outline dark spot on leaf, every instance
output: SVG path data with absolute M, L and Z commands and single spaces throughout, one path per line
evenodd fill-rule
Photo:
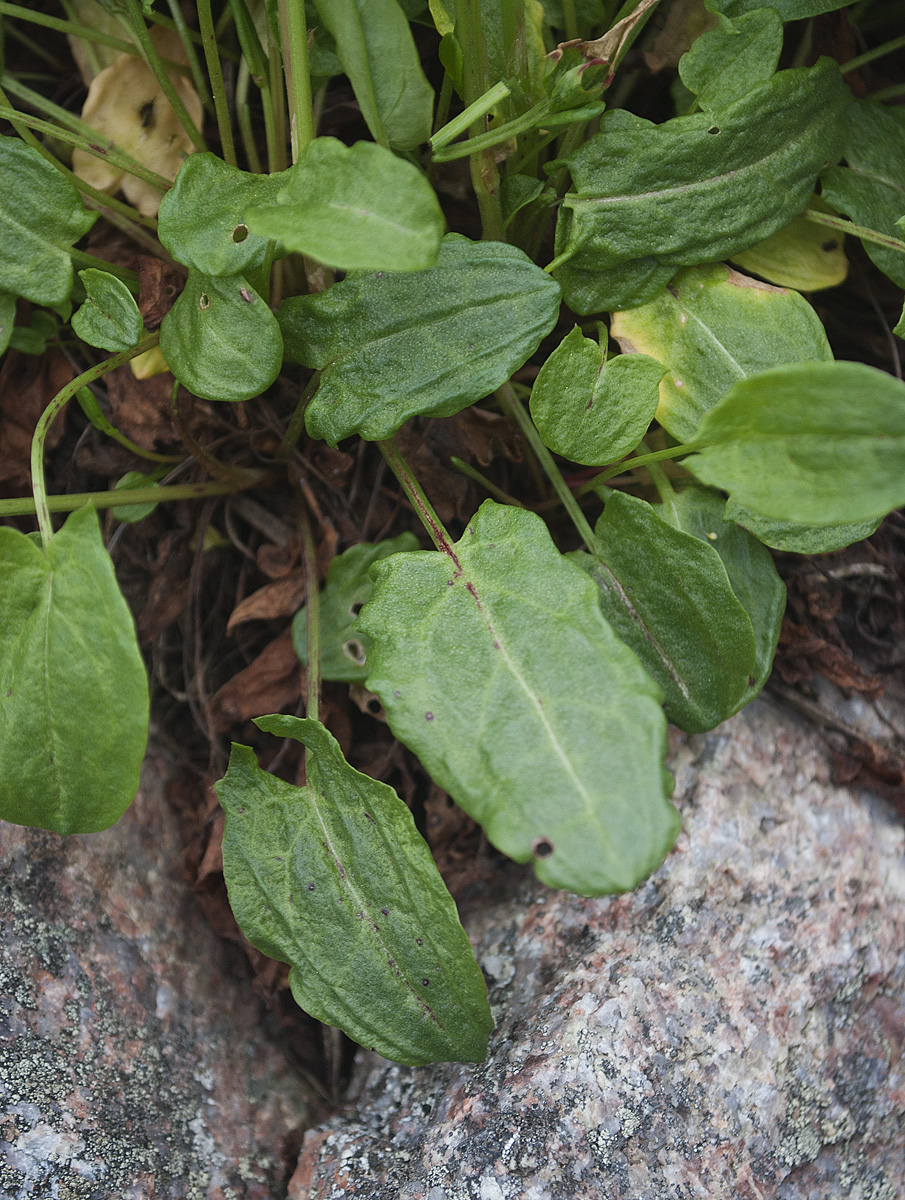
M 147 128 L 151 124 L 153 119 L 154 101 L 150 100 L 139 109 L 141 124 L 143 128 Z
M 391 958 L 388 959 L 388 964 L 391 968 L 395 966 L 395 961 Z
M 834 238 L 821 243 L 821 250 L 827 253 L 834 251 L 838 248 L 838 243 Z
M 206 311 L 210 306 L 210 298 L 207 294 L 202 292 L 199 298 L 199 306 L 202 311 Z
M 750 688 L 755 686 L 756 680 L 753 675 L 749 675 L 747 682 L 747 686 Z
M 365 813 L 364 815 L 366 819 L 367 819 L 373 823 L 375 823 L 373 818 L 369 813 Z
M 386 272 L 384 271 L 378 271 L 375 276 L 377 279 L 381 279 L 385 278 Z
M 365 914 L 363 911 L 359 911 L 356 915 L 357 919 L 364 919 Z
M 8 689 L 6 693 L 6 697 L 9 698 L 13 695 L 11 687 L 10 689 Z
M 359 665 L 364 665 L 366 656 L 361 642 L 356 639 L 351 639 L 343 644 L 343 653 L 351 660 Z
M 416 944 L 420 946 L 423 945 L 423 939 L 419 938 L 416 939 Z
M 379 933 L 380 931 L 380 927 L 376 924 L 372 923 L 372 928 L 375 932 Z
M 429 982 L 430 982 L 428 978 L 423 978 L 421 982 L 422 982 L 422 985 L 426 987 L 429 986 Z
M 500 645 L 499 641 L 495 639 L 493 643 L 493 648 L 496 649 L 500 649 Z
M 283 861 L 282 857 L 278 856 L 274 856 L 275 861 L 279 862 Z
M 549 839 L 543 838 L 536 838 L 532 844 L 532 852 L 536 858 L 546 858 L 553 854 L 555 848 L 553 844 Z
M 249 289 L 244 287 L 240 289 L 240 296 L 245 302 L 250 304 L 254 302 L 255 297 L 253 292 Z
M 247 225 L 243 223 L 239 223 L 233 230 L 231 236 L 233 242 L 238 244 L 242 242 L 248 237 L 249 231 Z
M 380 910 L 383 915 L 388 916 L 390 911 L 386 908 L 381 908 L 381 910 Z
M 369 699 L 366 706 L 368 710 L 372 715 L 376 716 L 380 714 L 382 710 L 382 705 L 379 699 L 375 696 Z
M 708 134 L 713 135 L 717 135 L 721 133 L 721 127 L 715 124 L 707 128 Z
M 425 719 L 430 722 L 434 720 L 434 714 L 431 712 L 427 712 L 425 715 Z
M 310 893 L 311 892 L 315 891 L 316 887 L 316 883 L 312 882 L 307 885 L 307 889 Z
M 107 156 L 109 152 L 107 148 L 96 144 L 91 144 L 89 148 L 98 154 L 103 156 Z
M 399 698 L 400 698 L 402 694 L 400 690 L 395 690 L 394 693 L 394 697 Z
M 454 586 L 455 580 L 451 579 L 447 581 L 447 586 L 450 587 Z
M 241 806 L 239 806 L 236 811 L 241 814 L 245 813 L 245 808 Z
M 349 609 L 350 615 L 357 617 L 361 610 L 363 606 L 363 601 L 356 601 L 351 604 Z

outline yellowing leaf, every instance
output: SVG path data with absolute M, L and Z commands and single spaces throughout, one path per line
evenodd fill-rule
M 737 265 L 777 285 L 807 292 L 829 288 L 841 284 L 847 277 L 849 264 L 844 249 L 844 236 L 828 228 L 814 224 L 804 216 L 800 216 L 751 249 L 732 256 L 732 261 Z M 815 196 L 810 206 L 825 211 L 832 211 Z

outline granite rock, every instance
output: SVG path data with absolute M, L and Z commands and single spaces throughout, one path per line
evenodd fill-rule
M 485 1064 L 406 1069 L 367 1055 L 360 1064 L 359 1092 L 345 1115 L 308 1132 L 289 1190 L 290 1200 L 707 1200 L 723 1195 L 746 1200 L 901 1200 L 905 1195 L 905 878 L 902 823 L 871 794 L 834 788 L 821 737 L 788 712 L 762 699 L 711 735 L 674 741 L 672 760 L 684 830 L 664 865 L 634 894 L 592 901 L 544 889 L 520 871 L 509 900 L 470 914 L 467 924 L 488 980 L 497 1026 Z
M 164 798 L 160 766 L 149 762 L 136 803 L 116 825 L 104 833 L 68 838 L 0 823 L 0 1200 L 270 1200 L 284 1195 L 307 1112 L 306 1099 L 281 1050 L 262 1034 L 259 1003 L 230 966 L 224 946 L 211 932 L 180 874 L 180 847 L 173 817 Z

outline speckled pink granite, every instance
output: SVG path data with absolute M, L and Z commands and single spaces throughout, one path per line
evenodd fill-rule
M 280 1051 L 262 1033 L 259 1008 L 247 982 L 231 977 L 221 943 L 212 935 L 180 875 L 180 849 L 174 822 L 151 764 L 135 804 L 113 830 L 69 839 L 0 822 L 0 1200 L 273 1200 L 286 1195 L 286 1182 L 307 1110 L 303 1093 Z
M 675 743 L 672 762 L 685 830 L 661 869 L 633 895 L 590 901 L 538 888 L 525 874 L 517 877 L 517 898 L 470 918 L 469 928 L 490 983 L 497 1025 L 488 1060 L 479 1067 L 399 1068 L 373 1056 L 363 1064 L 361 1092 L 349 1115 L 308 1133 L 289 1191 L 290 1200 L 711 1200 L 903 1200 L 905 1189 L 905 876 L 903 826 L 874 798 L 833 787 L 820 736 L 768 701 L 759 701 L 713 734 Z

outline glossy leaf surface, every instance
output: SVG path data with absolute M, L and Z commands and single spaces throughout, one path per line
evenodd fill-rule
M 367 686 L 381 697 L 392 732 L 417 754 L 434 779 L 483 827 L 492 843 L 519 863 L 533 860 L 541 881 L 588 896 L 631 889 L 662 860 L 677 834 L 678 817 L 666 798 L 670 785 L 663 771 L 665 724 L 658 687 L 602 618 L 594 583 L 558 553 L 541 518 L 527 511 L 486 501 L 459 541 L 445 551 L 397 555 L 374 565 L 373 595 L 359 617 L 359 628 L 372 638 Z
M 725 506 L 725 519 L 736 523 L 766 545 L 781 551 L 803 554 L 819 554 L 832 552 L 867 538 L 879 527 L 882 517 L 854 524 L 816 527 L 768 518 L 730 499 Z
M 643 437 L 656 413 L 659 397 L 659 384 L 665 370 L 659 362 L 642 355 L 622 355 L 604 362 L 605 349 L 591 339 L 585 338 L 577 325 L 547 359 L 538 375 L 531 393 L 530 406 L 531 415 L 546 445 L 556 453 L 576 463 L 595 465 L 614 461 L 634 448 Z
M 283 349 L 279 325 L 267 304 L 242 276 L 214 277 L 192 270 L 184 289 L 163 320 L 160 331 L 160 348 L 170 369 L 188 391 L 205 399 L 227 401 L 247 400 L 263 392 L 275 379 L 282 363 Z
M 701 109 L 709 112 L 734 102 L 753 88 L 769 80 L 776 70 L 783 42 L 782 21 L 775 9 L 765 7 L 740 15 L 733 22 L 720 14 L 716 27 L 700 35 L 679 63 L 679 75 L 686 87 L 696 95 Z
M 413 165 L 375 143 L 359 142 L 348 148 L 335 138 L 323 137 L 310 142 L 299 162 L 286 173 L 282 188 L 267 205 L 249 205 L 245 214 L 252 232 L 280 241 L 288 250 L 306 254 L 332 267 L 347 270 L 423 270 L 435 264 L 446 224 L 434 191 L 423 174 Z
M 668 501 L 655 507 L 656 514 L 676 528 L 697 537 L 714 549 L 721 559 L 733 591 L 747 613 L 753 627 L 755 642 L 755 669 L 737 708 L 741 708 L 759 693 L 769 677 L 779 637 L 786 599 L 786 590 L 769 553 L 757 539 L 724 517 L 725 501 L 721 494 L 691 484 Z
M 568 266 L 584 270 L 608 270 L 637 259 L 652 258 L 662 266 L 682 266 L 718 259 L 750 247 L 778 229 L 805 207 L 819 171 L 840 154 L 842 116 L 846 94 L 836 63 L 824 58 L 814 68 L 783 71 L 720 111 L 673 119 L 657 126 L 619 110 L 603 115 L 600 131 L 567 160 L 575 189 L 565 197 L 557 229 L 556 254 L 569 253 Z
M 315 6 L 323 24 L 335 39 L 337 54 L 354 90 L 364 118 L 376 142 L 399 150 L 413 150 L 430 138 L 433 110 L 433 91 L 423 73 L 407 19 L 396 0 L 315 0 Z
M 130 804 L 137 788 L 148 728 L 148 686 L 131 615 L 117 585 L 111 561 L 104 546 L 96 511 L 89 507 L 74 511 L 50 543 L 47 554 L 29 537 L 9 527 L 0 527 L 0 743 L 0 819 L 66 834 L 95 832 L 111 826 Z
M 484 982 L 450 896 L 405 804 L 390 787 L 359 773 L 346 762 L 333 736 L 316 721 L 273 715 L 256 720 L 261 729 L 305 744 L 308 785 L 300 789 L 262 771 L 251 748 L 234 744 L 227 773 L 215 787 L 226 816 L 223 845 L 224 872 L 232 908 L 245 935 L 261 952 L 291 965 L 289 981 L 295 999 L 305 1011 L 384 1056 L 409 1065 L 451 1060 L 475 1062 L 484 1058 L 492 1024 Z
M 73 315 L 71 323 L 76 335 L 90 345 L 115 352 L 130 349 L 138 343 L 144 331 L 141 315 L 132 294 L 123 282 L 108 272 L 90 268 L 78 272 L 88 297 Z
M 159 237 L 163 245 L 178 262 L 211 276 L 227 276 L 251 273 L 265 262 L 269 236 L 258 236 L 245 222 L 245 212 L 250 206 L 273 203 L 289 172 L 270 176 L 241 171 L 211 153 L 194 153 L 185 160 L 172 188 L 162 199 L 159 212 Z
M 392 554 L 418 549 L 418 542 L 413 534 L 407 532 L 376 544 L 362 543 L 350 547 L 331 561 L 324 587 L 320 595 L 320 647 L 321 675 L 324 680 L 363 684 L 367 676 L 366 658 L 370 643 L 366 635 L 357 631 L 356 624 L 360 609 L 370 596 L 373 586 L 369 573 L 373 563 Z M 301 662 L 307 665 L 307 609 L 302 607 L 292 621 L 293 646 Z
M 848 167 L 830 167 L 821 177 L 821 192 L 824 199 L 858 224 L 902 240 L 902 232 L 896 223 L 905 213 L 905 112 L 872 101 L 851 99 L 847 108 L 844 152 Z M 905 287 L 905 253 L 865 241 L 864 250 L 879 268 L 901 287 Z
M 660 402 L 656 417 L 674 437 L 684 441 L 692 439 L 704 414 L 721 401 L 733 384 L 751 375 L 786 362 L 831 360 L 832 354 L 822 324 L 811 306 L 797 293 L 761 283 L 719 264 L 685 269 L 648 305 L 614 315 L 611 332 L 624 351 L 646 354 L 662 362 L 667 369 L 660 385 Z
M 905 503 L 905 384 L 891 376 L 860 363 L 837 362 L 782 366 L 738 382 L 718 406 L 706 414 L 696 435 L 704 449 L 682 462 L 701 481 L 731 493 L 736 502 L 778 520 L 818 526 L 846 524 L 872 520 Z
M 410 417 L 419 414 L 448 416 L 491 393 L 528 359 L 559 316 L 559 287 L 521 251 L 504 243 L 472 242 L 458 234 L 446 236 L 436 266 L 418 273 L 355 274 L 320 294 L 291 298 L 282 304 L 278 314 L 288 357 L 323 371 L 320 386 L 306 411 L 307 432 L 333 444 L 355 432 L 367 440 L 386 438 Z
M 69 297 L 73 284 L 73 270 L 68 250 L 94 225 L 98 213 L 87 211 L 76 188 L 36 151 L 12 136 L 0 137 L 0 174 L 3 184 L 0 194 L 0 290 L 28 299 L 37 304 L 62 305 Z
M 634 650 L 647 670 L 663 690 L 665 711 L 670 720 L 689 733 L 711 729 L 737 710 L 755 669 L 756 651 L 753 627 L 744 607 L 735 596 L 724 565 L 715 549 L 707 542 L 664 522 L 647 502 L 624 493 L 613 492 L 594 530 L 598 556 L 580 551 L 571 556 L 593 578 L 598 587 L 601 611 L 616 633 Z

